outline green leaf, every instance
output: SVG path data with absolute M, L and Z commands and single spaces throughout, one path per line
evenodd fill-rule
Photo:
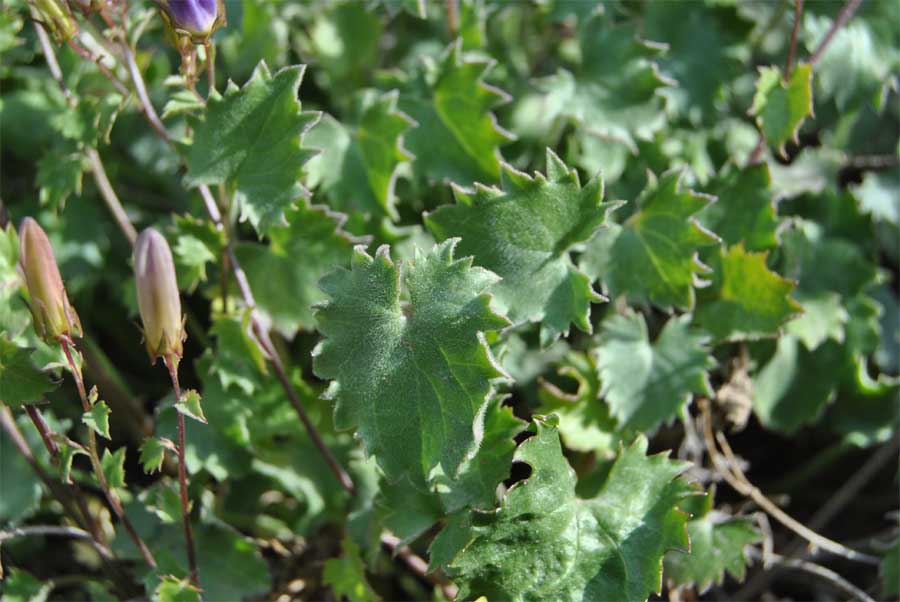
M 161 578 L 159 583 L 155 589 L 151 598 L 152 602 L 200 602 L 201 598 L 201 593 L 198 587 L 191 584 L 188 578 L 179 578 L 169 575 Z
M 801 63 L 796 66 L 789 80 L 785 82 L 779 67 L 763 67 L 759 69 L 760 75 L 758 79 L 750 113 L 756 116 L 756 121 L 769 145 L 775 146 L 780 154 L 784 155 L 784 146 L 790 139 L 796 142 L 800 127 L 806 117 L 813 115 L 812 92 L 812 65 Z
M 33 350 L 20 347 L 8 340 L 4 331 L 0 336 L 0 400 L 14 408 L 38 400 L 47 392 L 51 391 L 56 387 L 48 374 L 39 370 L 33 363 L 31 357 Z
M 763 538 L 751 519 L 735 517 L 713 510 L 714 488 L 704 498 L 688 498 L 688 502 L 697 502 L 689 505 L 682 505 L 682 509 L 691 511 L 693 515 L 687 526 L 690 542 L 690 553 L 672 552 L 666 555 L 664 564 L 666 581 L 678 586 L 693 586 L 700 595 L 708 590 L 713 584 L 722 585 L 726 572 L 739 582 L 743 581 L 749 560 L 745 553 L 745 547 Z
M 870 376 L 866 361 L 859 359 L 852 377 L 844 379 L 834 403 L 829 406 L 822 422 L 825 428 L 840 435 L 846 442 L 859 447 L 867 447 L 889 441 L 897 430 L 900 423 L 900 406 L 897 402 L 900 391 L 900 379 L 880 374 L 876 380 Z
M 889 549 L 882 560 L 879 571 L 882 579 L 882 589 L 883 595 L 887 598 L 896 597 L 900 591 L 900 540 L 897 540 Z
M 101 459 L 101 468 L 109 487 L 113 489 L 125 487 L 125 475 L 124 464 L 126 452 L 126 447 L 122 447 L 114 452 L 110 452 L 108 448 L 104 450 L 103 456 Z
M 427 63 L 427 74 L 419 74 L 400 91 L 399 108 L 419 124 L 405 135 L 406 146 L 414 156 L 413 171 L 430 180 L 449 181 L 466 184 L 474 181 L 495 182 L 500 178 L 499 147 L 514 138 L 499 126 L 491 110 L 509 99 L 508 94 L 481 81 L 492 64 L 482 59 L 471 58 L 463 55 L 461 41 L 456 42 L 445 50 L 437 64 Z
M 81 446 L 77 446 L 64 443 L 59 443 L 60 456 L 59 457 L 59 472 L 61 480 L 68 484 L 72 484 L 71 474 L 74 457 L 77 455 L 90 455 Z
M 220 382 L 225 390 L 234 385 L 248 395 L 253 393 L 262 383 L 263 378 L 267 373 L 266 361 L 258 342 L 252 335 L 249 312 L 245 312 L 240 318 L 221 317 L 213 323 L 210 333 L 216 337 L 215 358 L 211 372 Z M 255 295 L 259 289 L 253 289 Z
M 539 173 L 533 178 L 506 165 L 501 170 L 502 190 L 476 185 L 474 193 L 455 187 L 456 204 L 439 208 L 425 217 L 426 224 L 438 240 L 460 236 L 459 253 L 473 256 L 477 264 L 495 272 L 502 280 L 492 289 L 500 309 L 515 323 L 541 322 L 541 343 L 546 346 L 568 330 L 571 323 L 586 332 L 591 332 L 590 303 L 602 299 L 591 287 L 591 280 L 574 266 L 570 254 L 574 246 L 587 240 L 605 221 L 607 212 L 618 204 L 602 202 L 603 188 L 599 178 L 593 179 L 582 188 L 575 170 L 570 170 L 553 152 L 547 149 L 547 177 Z
M 275 327 L 286 336 L 293 337 L 298 329 L 311 329 L 314 325 L 312 305 L 326 298 L 316 285 L 320 278 L 336 267 L 348 265 L 354 244 L 362 242 L 342 230 L 344 216 L 332 213 L 322 206 L 309 206 L 304 201 L 286 212 L 287 224 L 271 228 L 268 233 L 271 242 L 268 246 L 257 243 L 239 243 L 235 248 L 236 254 L 247 275 L 259 309 L 273 321 Z
M 771 249 L 777 245 L 776 232 L 778 223 L 775 212 L 774 200 L 769 169 L 765 163 L 748 166 L 742 169 L 729 164 L 708 186 L 709 192 L 717 197 L 717 202 L 709 205 L 698 214 L 698 218 L 704 226 L 717 234 L 727 246 L 743 243 L 745 248 L 751 251 L 759 251 Z
M 725 250 L 719 250 L 710 260 L 713 270 L 711 285 L 699 293 L 699 301 L 695 315 L 696 324 L 711 333 L 717 340 L 749 340 L 776 335 L 784 324 L 802 312 L 802 308 L 790 296 L 795 286 L 792 282 L 769 270 L 766 264 L 766 253 L 754 253 L 745 250 L 742 242 Z
M 91 410 L 82 414 L 82 423 L 90 428 L 99 435 L 107 439 L 111 438 L 109 430 L 109 416 L 111 411 L 105 401 L 101 400 L 93 404 Z
M 3 430 L 0 434 L 0 489 L 3 493 L 0 497 L 0 521 L 4 524 L 16 525 L 31 515 L 39 508 L 42 492 L 42 484 L 33 469 Z M 23 414 L 17 422 L 20 429 L 27 435 L 29 428 L 33 433 L 35 429 Z M 32 450 L 36 452 L 35 446 L 31 446 Z
M 351 270 L 340 269 L 323 278 L 321 286 L 331 299 L 317 308 L 316 317 L 325 339 L 314 352 L 314 371 L 320 378 L 333 380 L 326 395 L 335 401 L 335 426 L 339 429 L 357 428 L 367 452 L 375 456 L 389 480 L 395 481 L 406 473 L 416 482 L 421 482 L 439 464 L 446 475 L 455 475 L 462 461 L 479 445 L 483 408 L 492 390 L 492 382 L 504 376 L 485 343 L 482 333 L 507 327 L 508 320 L 490 308 L 491 297 L 485 291 L 499 279 L 487 270 L 471 267 L 471 258 L 454 260 L 455 240 L 449 240 L 406 263 L 404 273 L 390 259 L 387 247 L 381 246 L 373 259 L 360 246 L 354 251 Z M 409 301 L 400 303 L 402 284 Z
M 192 118 L 188 120 L 194 131 L 193 142 L 184 150 L 188 170 L 184 183 L 189 186 L 227 184 L 240 206 L 241 219 L 248 219 L 258 232 L 265 233 L 274 226 L 285 223 L 284 213 L 303 192 L 299 184 L 303 165 L 314 153 L 302 145 L 303 133 L 318 120 L 318 113 L 302 112 L 297 96 L 304 70 L 303 66 L 286 67 L 273 75 L 262 61 L 242 89 L 230 82 L 223 96 L 215 94 L 209 99 L 203 120 Z
M 144 441 L 140 449 L 140 461 L 146 474 L 150 474 L 161 471 L 166 449 L 171 449 L 165 443 L 158 438 L 154 437 L 147 437 Z
M 210 263 L 216 264 L 224 250 L 224 235 L 209 221 L 196 218 L 190 215 L 175 217 L 176 232 L 169 240 L 171 246 L 180 288 L 190 290 L 194 290 L 200 282 L 205 282 L 207 278 L 206 266 Z
M 631 447 L 622 449 L 597 497 L 585 501 L 575 498 L 576 477 L 562 453 L 556 428 L 538 417 L 532 428 L 535 434 L 518 448 L 515 460 L 531 465 L 531 476 L 511 488 L 495 513 L 454 517 L 437 538 L 431 548 L 432 560 L 446 565 L 448 573 L 460 587 L 460 601 L 483 596 L 490 600 L 645 600 L 651 592 L 660 591 L 663 555 L 669 548 L 687 549 L 686 515 L 676 507 L 693 490 L 684 479 L 676 478 L 687 466 L 683 463 L 671 461 L 661 455 L 646 457 L 647 440 L 640 436 Z
M 638 313 L 629 312 L 623 315 L 616 315 L 604 321 L 597 351 L 602 396 L 609 404 L 610 412 L 622 427 L 640 431 L 654 431 L 660 424 L 670 422 L 691 399 L 692 394 L 710 396 L 712 392 L 707 373 L 715 364 L 707 346 L 708 338 L 705 334 L 689 330 L 690 316 L 673 317 L 666 323 L 656 340 L 651 343 L 643 316 Z
M 201 405 L 201 395 L 195 390 L 189 389 L 182 392 L 181 399 L 174 405 L 177 411 L 206 425 L 207 421 L 203 413 Z
M 382 50 L 378 47 L 384 30 L 381 14 L 365 3 L 350 1 L 323 4 L 309 31 L 309 41 L 317 68 L 316 73 L 325 88 L 338 97 L 348 94 L 364 85 L 373 67 L 377 65 Z
M 577 388 L 573 394 L 551 382 L 542 380 L 538 393 L 541 404 L 536 411 L 542 414 L 554 413 L 559 419 L 558 427 L 562 441 L 568 449 L 584 452 L 593 452 L 605 457 L 614 455 L 621 438 L 617 430 L 617 421 L 611 414 L 607 402 L 600 397 L 600 382 L 595 353 L 588 354 L 570 351 L 558 363 L 558 375 L 574 380 L 577 384 Z
M 682 190 L 679 183 L 683 172 L 671 171 L 662 175 L 659 180 L 651 174 L 647 186 L 637 202 L 638 208 L 622 226 L 601 232 L 590 242 L 579 267 L 592 278 L 600 277 L 613 296 L 625 295 L 632 301 L 648 300 L 662 307 L 693 308 L 695 299 L 694 287 L 698 284 L 700 275 L 709 272 L 709 268 L 701 263 L 697 257 L 698 249 L 718 243 L 718 238 L 700 226 L 693 216 L 714 200 L 709 197 L 687 190 Z
M 900 197 L 900 173 L 897 169 L 883 173 L 871 171 L 864 174 L 862 184 L 850 187 L 854 196 L 858 201 L 863 212 L 871 215 L 873 219 L 895 225 L 900 224 L 900 209 L 896 200 Z
M 322 153 L 310 160 L 306 167 L 309 188 L 320 188 L 325 194 L 331 208 L 354 215 L 361 213 L 368 217 L 387 216 L 396 221 L 399 217 L 395 205 L 394 185 L 399 167 L 413 158 L 403 146 L 403 135 L 416 122 L 396 108 L 397 94 L 393 92 L 380 97 L 367 99 L 366 106 L 362 110 L 358 123 L 345 125 L 327 114 L 310 131 L 305 140 L 308 146 L 322 149 Z
M 833 292 L 822 292 L 814 294 L 798 294 L 797 299 L 804 313 L 787 324 L 786 332 L 800 339 L 809 351 L 815 350 L 820 344 L 829 339 L 842 343 L 844 339 L 844 326 L 850 318 L 841 301 L 841 296 Z
M 0 602 L 45 602 L 53 588 L 54 583 L 50 580 L 39 579 L 19 568 L 12 567 L 3 582 L 2 596 Z
M 73 194 L 81 196 L 83 167 L 81 154 L 77 152 L 64 152 L 60 149 L 53 149 L 43 157 L 38 164 L 35 185 L 40 188 L 39 198 L 41 205 L 48 205 L 55 210 L 64 210 L 68 197 Z
M 337 599 L 346 599 L 350 602 L 377 602 L 381 599 L 366 581 L 364 564 L 360 556 L 360 547 L 350 539 L 346 537 L 341 541 L 342 554 L 340 558 L 333 558 L 326 561 L 322 575 L 323 583 L 331 587 Z

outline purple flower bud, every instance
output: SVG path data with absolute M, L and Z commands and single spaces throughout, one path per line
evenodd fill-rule
M 20 227 L 20 250 L 19 265 L 26 282 L 26 286 L 30 299 L 29 305 L 33 318 L 35 330 L 39 336 L 48 342 L 56 341 L 63 337 L 80 337 L 82 333 L 80 322 L 76 312 L 70 305 L 50 243 L 44 231 L 34 219 L 29 217 L 24 219 Z
M 180 298 L 171 251 L 165 238 L 154 229 L 148 228 L 139 235 L 134 248 L 134 265 L 139 309 L 144 328 L 144 337 L 147 350 L 154 362 L 159 357 L 174 355 L 180 358 L 183 352 L 182 343 L 185 337 Z
M 164 16 L 168 23 L 177 34 L 187 35 L 195 43 L 205 43 L 209 38 L 225 21 L 225 8 L 222 0 L 158 0 Z

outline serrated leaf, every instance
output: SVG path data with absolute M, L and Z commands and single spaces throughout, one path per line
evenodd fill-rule
M 660 590 L 663 556 L 669 548 L 687 548 L 686 516 L 676 506 L 694 490 L 679 475 L 687 466 L 659 455 L 646 457 L 647 440 L 640 436 L 632 446 L 622 449 L 597 497 L 584 501 L 575 497 L 576 476 L 562 453 L 556 428 L 538 418 L 532 428 L 536 433 L 519 447 L 515 460 L 531 465 L 531 477 L 513 486 L 496 512 L 477 516 L 454 517 L 431 546 L 432 559 L 446 565 L 448 573 L 460 587 L 460 601 L 483 596 L 490 600 L 645 600 L 651 592 Z
M 58 445 L 60 453 L 58 467 L 61 480 L 68 484 L 72 483 L 71 474 L 74 457 L 79 454 L 87 456 L 88 454 L 81 446 L 77 446 L 63 443 Z
M 714 199 L 680 187 L 681 171 L 669 171 L 657 179 L 651 175 L 647 185 L 637 202 L 638 208 L 622 226 L 601 232 L 590 241 L 579 266 L 592 278 L 600 278 L 614 296 L 623 295 L 634 301 L 648 300 L 662 307 L 693 308 L 695 299 L 694 287 L 700 282 L 700 275 L 708 273 L 710 269 L 697 259 L 699 249 L 720 242 L 717 237 L 700 226 L 693 216 L 709 204 Z
M 189 118 L 189 122 L 194 131 L 193 142 L 184 150 L 188 169 L 184 182 L 189 186 L 227 184 L 240 205 L 241 219 L 248 219 L 258 232 L 265 233 L 274 226 L 284 223 L 284 213 L 303 192 L 299 185 L 304 164 L 314 153 L 302 145 L 303 133 L 318 120 L 318 113 L 302 112 L 297 95 L 304 71 L 304 66 L 286 67 L 273 75 L 262 61 L 242 89 L 230 83 L 223 97 L 215 94 L 209 99 L 203 119 Z
M 91 410 L 82 414 L 81 422 L 101 436 L 107 439 L 111 438 L 109 430 L 109 416 L 111 411 L 105 401 L 101 400 L 92 405 Z
M 167 447 L 161 440 L 155 437 L 146 438 L 140 448 L 140 461 L 146 474 L 150 474 L 161 471 Z
M 740 582 L 744 577 L 749 560 L 745 552 L 747 546 L 763 538 L 751 519 L 731 516 L 712 510 L 715 490 L 711 490 L 701 501 L 699 508 L 691 507 L 692 517 L 687 526 L 690 540 L 690 553 L 670 552 L 665 557 L 665 577 L 670 584 L 695 587 L 698 593 L 702 594 L 714 584 L 721 585 L 726 572 Z
M 646 324 L 641 314 L 630 312 L 623 315 L 616 315 L 604 321 L 597 351 L 597 364 L 602 384 L 600 394 L 609 404 L 610 412 L 618 421 L 620 426 L 638 431 L 653 431 L 661 424 L 671 421 L 690 400 L 693 393 L 707 396 L 713 394 L 706 371 L 716 365 L 709 352 L 707 335 L 690 329 L 690 316 L 670 318 L 655 341 L 650 342 Z
M 796 296 L 799 304 L 802 308 L 803 314 L 789 322 L 786 328 L 786 332 L 800 339 L 808 350 L 814 350 L 827 339 L 831 339 L 840 343 L 844 341 L 844 326 L 850 318 L 842 304 L 840 295 L 833 292 L 821 292 L 814 294 L 805 294 L 801 293 Z
M 395 208 L 394 187 L 398 167 L 413 158 L 403 146 L 403 135 L 415 122 L 396 108 L 397 94 L 392 93 L 369 101 L 356 124 L 344 124 L 327 114 L 310 131 L 305 140 L 308 146 L 322 149 L 322 153 L 309 161 L 306 168 L 310 188 L 319 187 L 325 194 L 331 208 L 354 215 L 362 212 L 367 218 L 386 216 L 396 221 L 399 217 Z
M 538 394 L 541 404 L 536 411 L 542 414 L 555 414 L 559 421 L 558 427 L 562 441 L 568 449 L 584 452 L 593 452 L 602 456 L 613 455 L 622 436 L 617 432 L 617 420 L 611 416 L 609 406 L 600 396 L 601 386 L 596 361 L 596 355 L 570 351 L 558 363 L 558 375 L 576 380 L 577 388 L 573 394 L 546 380 L 542 380 Z
M 775 212 L 774 195 L 771 186 L 771 179 L 768 164 L 761 163 L 738 168 L 730 164 L 708 185 L 709 192 L 717 197 L 717 202 L 709 205 L 697 215 L 703 225 L 718 235 L 726 245 L 730 246 L 742 243 L 749 251 L 760 251 L 773 248 L 777 245 L 776 232 L 778 223 Z
M 207 278 L 206 266 L 210 263 L 216 264 L 225 249 L 223 233 L 215 228 L 211 222 L 198 219 L 190 215 L 176 216 L 175 221 L 176 230 L 169 239 L 178 278 L 179 288 L 193 291 L 200 282 L 205 282 Z
M 325 563 L 322 577 L 323 583 L 331 587 L 337 599 L 346 599 L 350 602 L 377 602 L 381 599 L 375 592 L 368 583 L 365 576 L 365 567 L 361 558 L 359 546 L 346 536 L 341 542 L 342 557 L 328 559 Z
M 66 201 L 71 194 L 81 195 L 83 169 L 81 153 L 75 152 L 64 152 L 59 149 L 53 149 L 38 162 L 35 184 L 40 189 L 39 198 L 41 205 L 48 205 L 54 210 L 61 210 L 65 208 Z
M 121 447 L 114 452 L 110 452 L 109 448 L 105 449 L 101 461 L 101 468 L 108 485 L 111 489 L 121 488 L 125 488 L 125 475 L 124 464 L 126 452 L 126 447 Z
M 500 158 L 499 147 L 515 138 L 499 126 L 491 110 L 510 99 L 505 93 L 483 82 L 483 77 L 493 64 L 484 60 L 465 56 L 459 41 L 446 49 L 436 65 L 428 64 L 428 74 L 420 74 L 400 91 L 399 108 L 419 124 L 405 135 L 406 146 L 415 157 L 413 171 L 430 180 L 449 181 L 465 184 L 476 181 L 495 182 L 500 178 Z
M 795 287 L 793 283 L 770 270 L 766 264 L 766 253 L 754 253 L 745 250 L 742 242 L 726 250 L 720 249 L 709 259 L 713 270 L 711 285 L 699 293 L 699 301 L 695 314 L 695 322 L 719 340 L 747 340 L 776 335 L 784 324 L 801 313 L 803 309 L 790 296 Z
M 426 224 L 438 240 L 460 236 L 459 253 L 474 256 L 477 264 L 495 272 L 502 280 L 492 289 L 499 307 L 514 323 L 541 322 L 541 344 L 550 344 L 573 323 L 581 330 L 591 333 L 590 302 L 602 300 L 592 289 L 590 279 L 575 267 L 570 255 L 573 246 L 587 240 L 604 222 L 608 211 L 618 204 L 602 202 L 603 188 L 599 177 L 581 187 L 576 170 L 570 170 L 553 152 L 547 149 L 547 176 L 539 173 L 533 178 L 504 164 L 501 177 L 502 190 L 477 185 L 473 193 L 456 188 L 456 204 L 442 207 L 425 216 Z
M 461 463 L 480 441 L 481 412 L 492 390 L 492 382 L 503 376 L 481 334 L 508 326 L 508 320 L 491 309 L 487 289 L 499 279 L 487 270 L 471 267 L 471 258 L 454 260 L 455 240 L 448 240 L 407 263 L 401 278 L 400 267 L 391 261 L 387 247 L 381 247 L 373 259 L 359 246 L 354 253 L 350 270 L 341 269 L 326 276 L 320 283 L 330 300 L 317 307 L 316 319 L 325 338 L 314 352 L 314 371 L 320 378 L 333 379 L 326 396 L 335 401 L 335 426 L 339 429 L 356 428 L 368 453 L 375 455 L 389 480 L 395 481 L 406 474 L 419 483 L 439 464 L 446 475 L 455 475 Z M 401 304 L 401 285 L 409 299 Z
M 788 81 L 784 82 L 781 70 L 777 67 L 763 67 L 759 69 L 760 73 L 756 86 L 756 91 L 750 113 L 754 115 L 767 143 L 775 147 L 784 156 L 784 145 L 790 140 L 796 141 L 800 127 L 807 116 L 813 115 L 812 93 L 812 65 L 801 63 L 796 66 Z
M 201 402 L 201 395 L 195 390 L 189 389 L 182 392 L 181 398 L 174 406 L 177 411 L 206 425 L 207 421 L 202 411 Z
M 46 393 L 56 388 L 49 375 L 36 367 L 31 358 L 33 350 L 20 347 L 9 340 L 4 331 L 0 336 L 0 400 L 13 407 L 17 407 L 27 403 L 37 401 Z
M 341 229 L 345 216 L 331 212 L 325 207 L 301 203 L 286 213 L 287 224 L 269 229 L 270 244 L 242 243 L 236 245 L 235 252 L 246 273 L 259 309 L 271 318 L 275 327 L 286 336 L 293 337 L 298 329 L 311 329 L 314 325 L 312 305 L 325 299 L 325 295 L 318 288 L 318 281 L 334 268 L 348 265 L 355 244 L 364 241 L 353 237 Z
M 170 117 L 184 114 L 193 115 L 202 112 L 206 105 L 202 99 L 198 97 L 196 93 L 190 90 L 184 89 L 174 91 L 164 106 L 161 119 L 166 120 Z
M 152 598 L 153 602 L 200 602 L 201 598 L 201 590 L 192 584 L 188 578 L 179 578 L 169 575 L 161 578 L 159 583 L 153 592 Z
M 268 373 L 264 355 L 257 341 L 252 335 L 249 311 L 239 318 L 221 317 L 214 322 L 210 332 L 216 339 L 215 357 L 211 373 L 220 381 L 222 388 L 227 389 L 234 385 L 249 395 L 262 384 L 262 377 Z M 254 289 L 255 294 L 258 289 Z

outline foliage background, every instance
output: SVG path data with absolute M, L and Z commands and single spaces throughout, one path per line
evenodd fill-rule
M 170 574 L 184 575 L 170 465 L 154 476 L 141 469 L 138 450 L 147 436 L 175 437 L 173 399 L 165 372 L 149 364 L 138 333 L 129 243 L 109 215 L 92 174 L 88 150 L 96 148 L 133 224 L 160 228 L 173 246 L 187 319 L 183 385 L 201 391 L 208 425 L 189 424 L 187 457 L 206 599 L 322 599 L 327 597 L 421 599 L 442 594 L 385 553 L 378 534 L 389 528 L 424 558 L 443 558 L 437 524 L 462 533 L 469 508 L 494 508 L 494 494 L 452 482 L 444 500 L 421 491 L 428 474 L 410 475 L 406 433 L 374 442 L 352 406 L 382 399 L 371 388 L 381 361 L 395 369 L 405 359 L 379 350 L 365 328 L 341 326 L 342 299 L 354 313 L 375 294 L 328 273 L 351 264 L 354 244 L 388 245 L 395 265 L 422 265 L 435 243 L 461 235 L 455 253 L 504 276 L 498 285 L 468 273 L 449 288 L 404 272 L 405 298 L 423 324 L 417 335 L 456 336 L 427 303 L 459 292 L 462 306 L 490 289 L 494 309 L 516 325 L 471 310 L 472 324 L 456 350 L 465 359 L 491 348 L 498 373 L 470 374 L 462 390 L 490 401 L 495 456 L 479 461 L 489 483 L 510 485 L 551 465 L 575 470 L 571 498 L 599 501 L 639 432 L 649 436 L 649 449 L 693 462 L 687 477 L 707 491 L 722 480 L 703 447 L 699 398 L 708 399 L 751 481 L 801 522 L 809 522 L 885 446 L 896 445 L 900 332 L 897 293 L 898 264 L 900 10 L 894 1 L 866 0 L 811 69 L 806 65 L 844 4 L 808 1 L 802 12 L 792 85 L 780 85 L 793 24 L 792 2 L 424 2 L 227 2 L 228 25 L 216 34 L 219 100 L 202 109 L 175 79 L 180 64 L 150 3 L 128 2 L 129 34 L 152 99 L 173 137 L 191 143 L 172 150 L 148 126 L 132 93 L 124 99 L 98 70 L 64 45 L 56 49 L 66 84 L 80 100 L 70 108 L 48 71 L 23 2 L 7 0 L 0 22 L 0 117 L 3 207 L 13 224 L 33 215 L 50 234 L 71 300 L 82 318 L 86 375 L 111 407 L 111 449 L 125 448 L 128 510 Z M 754 590 L 740 590 L 745 565 L 763 537 L 787 555 L 797 535 L 777 524 L 762 532 L 749 518 L 758 508 L 723 482 L 705 501 L 670 501 L 692 512 L 693 556 L 668 553 L 662 595 L 755 596 L 823 597 L 834 584 L 753 564 Z M 878 556 L 894 552 L 880 568 L 823 555 L 812 557 L 876 597 L 896 594 L 897 455 L 894 451 L 817 531 Z M 83 544 L 37 537 L 3 542 L 4 601 L 30 589 L 58 599 L 105 599 L 107 585 L 95 555 Z M 227 233 L 303 404 L 359 490 L 348 497 L 317 453 L 247 326 L 250 316 L 222 259 L 226 240 L 207 218 L 196 184 L 228 184 Z M 0 520 L 7 525 L 60 523 L 60 510 L 5 438 L 0 443 Z M 30 364 L 59 374 L 60 355 L 36 339 L 18 292 L 15 233 L 7 229 L 0 238 L 0 343 L 36 348 Z M 478 574 L 494 550 L 471 547 L 472 558 L 438 562 L 469 593 L 530 571 L 509 560 L 506 576 Z M 78 440 L 82 429 L 72 381 L 62 377 L 43 409 L 55 430 Z M 565 455 L 523 440 L 517 418 L 556 413 Z M 536 522 L 525 529 L 539 558 L 552 546 L 553 528 Z M 109 518 L 80 457 L 72 469 L 98 513 Z M 324 335 L 340 357 L 363 341 L 350 371 L 332 365 L 326 346 L 312 358 Z M 665 548 L 653 551 L 646 588 L 618 594 L 639 599 L 656 590 L 653 570 Z M 36 454 L 50 467 L 34 430 L 18 408 L 15 414 Z M 160 577 L 132 563 L 134 581 L 154 593 Z M 338 426 L 325 392 L 329 379 L 340 380 Z M 400 423 L 418 407 L 409 395 L 387 422 Z M 529 427 L 542 446 L 554 424 L 535 418 Z M 243 87 L 252 109 L 236 107 L 228 81 Z M 121 534 L 113 541 L 117 555 L 138 560 Z M 455 466 L 447 447 L 419 453 Z M 536 189 L 512 168 L 550 180 Z M 456 7 L 455 36 L 448 25 L 447 6 Z M 488 599 L 512 597 L 515 582 Z M 364 456 L 356 431 L 380 462 Z M 767 142 L 752 164 L 761 128 Z M 370 269 L 357 252 L 355 270 Z

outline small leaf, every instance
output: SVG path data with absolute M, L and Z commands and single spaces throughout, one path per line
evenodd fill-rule
M 776 147 L 779 153 L 784 155 L 784 145 L 789 140 L 797 141 L 800 126 L 806 117 L 813 115 L 812 92 L 812 65 L 801 63 L 796 66 L 789 80 L 785 82 L 779 67 L 761 67 L 750 113 L 756 116 L 756 120 L 768 144 Z
M 74 457 L 79 454 L 87 456 L 90 455 L 79 445 L 72 445 L 65 443 L 59 443 L 60 452 L 59 463 L 59 471 L 61 479 L 66 483 L 72 484 L 71 473 Z
M 161 470 L 165 455 L 165 451 L 169 448 L 160 439 L 153 437 L 145 439 L 140 449 L 140 461 L 146 474 L 151 474 Z
M 690 400 L 693 394 L 710 396 L 712 392 L 707 371 L 716 365 L 707 348 L 708 336 L 689 329 L 690 320 L 688 316 L 670 318 L 655 341 L 651 344 L 643 315 L 630 312 L 623 315 L 616 315 L 604 321 L 597 353 L 597 363 L 602 385 L 601 394 L 609 404 L 611 414 L 618 419 L 620 426 L 638 431 L 653 431 L 662 423 L 670 422 Z
M 39 400 L 45 393 L 53 390 L 56 386 L 47 373 L 41 371 L 33 364 L 31 357 L 33 350 L 20 347 L 8 340 L 4 331 L 0 336 L 0 400 L 14 408 L 22 405 Z
M 41 205 L 48 205 L 52 210 L 57 211 L 65 209 L 66 201 L 70 195 L 81 196 L 83 168 L 81 154 L 77 152 L 66 153 L 59 150 L 52 150 L 39 161 L 35 185 L 40 189 L 39 198 Z
M 201 591 L 195 586 L 191 584 L 188 578 L 179 578 L 170 575 L 162 577 L 154 591 L 152 597 L 152 602 L 201 602 Z
M 346 537 L 341 542 L 342 554 L 340 558 L 331 558 L 325 562 L 322 578 L 324 584 L 329 585 L 338 599 L 346 599 L 350 602 L 377 602 L 381 599 L 366 581 L 365 574 L 365 567 L 360 556 L 360 547 L 350 539 Z
M 126 487 L 124 464 L 126 452 L 126 447 L 122 447 L 111 453 L 109 448 L 105 449 L 101 462 L 101 468 L 109 487 L 113 489 Z
M 94 403 L 91 410 L 82 414 L 82 423 L 86 425 L 98 434 L 106 439 L 110 439 L 109 424 L 109 416 L 111 411 L 106 402 L 101 400 L 101 401 Z
M 181 413 L 202 423 L 206 424 L 207 422 L 202 410 L 201 403 L 201 395 L 195 390 L 189 389 L 182 392 L 181 399 L 175 404 L 175 408 Z
M 99 398 L 99 393 L 96 385 L 93 385 L 88 393 L 88 400 L 91 406 L 95 404 Z

